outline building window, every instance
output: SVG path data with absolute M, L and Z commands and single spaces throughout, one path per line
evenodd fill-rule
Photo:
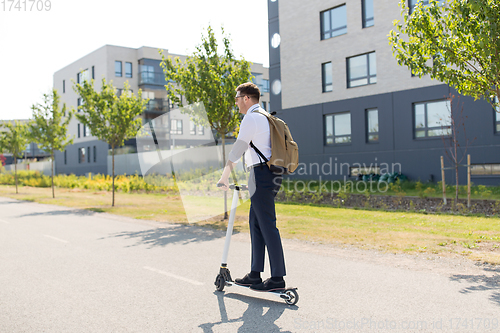
M 90 163 L 90 147 L 87 147 L 87 162 Z
M 368 142 L 371 143 L 375 142 L 379 142 L 379 128 L 378 109 L 367 109 L 366 112 L 367 135 Z
M 331 88 L 333 87 L 332 82 L 332 64 L 333 63 L 330 62 L 322 64 L 322 92 L 330 92 L 334 89 Z
M 372 166 L 368 167 L 351 167 L 349 168 L 349 172 L 350 176 L 355 177 L 357 177 L 359 174 L 364 175 L 369 175 L 373 174 L 380 175 L 380 167 L 375 166 Z
M 93 146 L 93 162 L 95 163 L 97 159 L 96 158 L 96 146 Z
M 374 25 L 374 17 L 373 0 L 362 0 L 362 24 L 363 28 L 365 28 L 370 27 Z
M 343 144 L 351 142 L 351 119 L 350 112 L 346 112 L 330 115 L 325 115 L 325 141 L 326 145 Z
M 77 82 L 78 84 L 82 84 L 89 79 L 88 75 L 89 75 L 88 69 L 82 71 L 78 73 L 77 74 Z
M 183 134 L 182 121 L 183 120 L 179 120 L 173 119 L 175 120 L 171 120 L 171 129 L 170 133 L 172 134 L 176 134 L 180 135 Z
M 118 77 L 122 77 L 122 62 L 120 61 L 115 61 L 115 76 Z
M 132 78 L 132 63 L 128 62 L 126 62 L 125 65 L 125 77 L 130 78 Z
M 79 163 L 84 163 L 86 158 L 86 154 L 85 147 L 81 147 L 83 148 L 79 148 Z
M 261 102 L 261 107 L 265 110 L 267 110 L 266 106 L 266 102 L 264 101 Z
M 191 121 L 190 124 L 190 134 L 192 135 L 196 135 L 196 125 L 195 123 Z
M 140 75 L 141 80 L 140 84 L 153 84 L 157 83 L 155 79 L 155 75 L 154 66 L 150 65 L 141 65 L 140 68 L 141 68 Z M 165 82 L 165 78 L 163 76 L 163 82 Z
M 91 136 L 90 130 L 84 123 L 83 125 L 83 137 L 86 137 Z
M 415 138 L 422 138 L 442 136 L 447 136 L 451 134 L 450 100 L 443 100 L 441 101 L 418 103 L 414 104 L 414 122 Z
M 77 135 L 79 139 L 81 137 L 80 128 L 80 123 L 78 123 L 77 126 Z
M 65 149 L 64 154 L 64 163 L 66 166 L 67 162 L 67 152 Z
M 346 4 L 324 11 L 320 13 L 321 35 L 321 40 L 329 39 L 330 38 L 347 33 L 347 25 L 346 8 Z
M 347 79 L 348 77 L 347 87 L 350 88 L 364 85 L 373 84 L 377 82 L 376 75 L 376 59 L 375 52 L 371 52 L 363 55 L 347 58 Z
M 63 93 L 65 93 L 65 80 L 63 80 Z
M 471 165 L 471 175 L 487 175 L 485 176 L 492 175 L 500 175 L 500 164 L 478 164 L 474 165 Z
M 414 8 L 417 4 L 417 3 L 421 1 L 422 2 L 422 6 L 427 6 L 430 4 L 430 0 L 408 0 L 409 12 L 411 14 L 413 12 Z M 442 4 L 444 3 L 444 0 L 435 0 L 438 2 Z
M 499 133 L 500 133 L 500 106 L 497 106 L 498 107 L 494 110 L 495 112 L 495 116 L 496 132 Z M 498 97 L 495 97 L 495 100 L 497 104 L 498 105 L 499 101 Z
M 269 80 L 267 79 L 262 79 L 262 85 L 261 92 L 265 93 L 269 93 L 270 89 L 269 91 Z
M 93 65 L 92 68 L 92 79 L 95 79 L 95 69 Z
M 198 135 L 204 135 L 204 127 L 202 126 L 198 126 Z

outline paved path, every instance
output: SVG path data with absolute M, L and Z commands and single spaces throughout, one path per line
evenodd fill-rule
M 295 241 L 284 241 L 288 275 L 286 279 L 288 285 L 299 287 L 300 300 L 297 306 L 288 306 L 276 297 L 235 287 L 226 288 L 225 292 L 216 292 L 213 283 L 218 271 L 225 233 L 189 226 L 161 224 L 66 208 L 0 198 L 0 332 L 322 332 L 484 332 L 500 330 L 500 290 L 497 271 L 483 268 L 447 269 L 448 262 L 429 268 L 411 257 L 372 254 L 358 250 L 321 246 Z M 237 234 L 233 239 L 228 259 L 233 278 L 245 274 L 249 266 L 250 243 L 247 234 Z

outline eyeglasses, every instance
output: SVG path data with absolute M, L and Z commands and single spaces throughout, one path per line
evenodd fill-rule
M 235 100 L 237 100 L 239 98 L 247 96 L 245 95 L 241 95 L 239 96 L 235 96 Z

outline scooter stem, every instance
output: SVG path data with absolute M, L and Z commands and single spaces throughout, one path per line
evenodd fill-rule
M 228 225 L 227 229 L 226 236 L 223 253 L 222 258 L 222 262 L 221 260 L 222 265 L 227 265 L 227 260 L 229 249 L 234 223 L 236 211 L 237 206 L 239 197 L 238 194 L 239 191 L 236 189 L 234 190 L 233 191 L 233 198 L 231 208 Z

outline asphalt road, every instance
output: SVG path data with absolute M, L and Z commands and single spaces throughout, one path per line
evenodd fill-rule
M 276 296 L 228 286 L 224 292 L 216 292 L 213 282 L 218 272 L 225 233 L 191 226 L 161 224 L 66 208 L 0 198 L 0 332 L 320 332 L 500 332 L 500 289 L 497 271 L 490 269 L 461 274 L 431 269 L 412 269 L 411 265 L 397 267 L 397 261 L 406 259 L 395 255 L 390 264 L 339 255 L 346 250 L 294 241 L 284 241 L 288 275 L 286 279 L 287 285 L 299 288 L 300 300 L 296 306 L 288 306 Z M 238 234 L 232 240 L 229 257 L 229 267 L 234 278 L 244 275 L 248 271 L 250 246 L 247 234 Z

